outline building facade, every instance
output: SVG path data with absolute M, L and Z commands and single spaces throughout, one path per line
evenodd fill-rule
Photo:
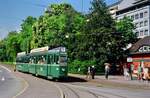
M 146 36 L 150 36 L 150 0 L 119 0 L 118 2 L 109 6 L 110 14 L 111 12 L 112 17 L 118 20 L 120 20 L 124 18 L 124 17 L 128 17 L 132 19 L 134 24 L 135 24 L 136 29 L 133 31 L 137 34 L 138 38 L 144 38 Z
M 132 61 L 129 63 L 131 63 L 135 66 L 134 67 L 133 73 L 137 75 L 138 73 L 138 69 L 140 65 L 141 65 L 143 69 L 143 73 L 145 68 L 146 69 L 148 70 L 149 78 L 150 80 L 150 36 L 148 36 L 146 37 L 142 39 L 141 39 L 133 45 L 130 49 L 131 53 L 130 58 L 132 58 Z

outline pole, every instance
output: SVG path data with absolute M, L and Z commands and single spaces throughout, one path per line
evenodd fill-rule
M 81 6 L 82 10 L 81 10 L 83 14 L 83 0 L 82 1 L 82 8 Z

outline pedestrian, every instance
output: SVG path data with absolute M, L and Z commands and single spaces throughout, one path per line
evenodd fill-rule
M 128 80 L 130 75 L 129 74 L 129 70 L 126 65 L 126 63 L 123 67 L 124 75 L 125 80 Z
M 108 63 L 103 64 L 105 65 L 105 78 L 108 79 L 108 77 L 110 69 L 110 64 Z
M 14 66 L 14 72 L 16 72 L 16 63 Z
M 141 64 L 139 64 L 138 69 L 138 80 L 142 80 L 142 68 Z
M 87 69 L 87 72 L 86 79 L 91 79 L 91 67 L 90 65 Z
M 92 78 L 93 80 L 95 76 L 95 67 L 94 64 L 91 68 L 91 72 Z
M 131 80 L 133 80 L 133 76 L 132 76 L 134 68 L 134 65 L 132 64 L 130 64 L 128 69 L 129 71 L 128 70 Z
M 147 67 L 143 67 L 143 80 L 147 81 L 148 83 L 149 75 L 148 68 Z

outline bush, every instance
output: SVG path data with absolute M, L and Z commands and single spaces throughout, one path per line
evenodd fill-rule
M 87 73 L 87 69 L 89 66 L 96 65 L 95 61 L 84 61 L 74 60 L 74 61 L 69 63 L 69 72 L 72 73 L 85 74 Z

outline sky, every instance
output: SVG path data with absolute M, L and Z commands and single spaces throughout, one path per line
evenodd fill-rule
M 79 11 L 88 12 L 88 10 L 90 7 L 91 6 L 90 3 L 91 0 L 83 0 L 83 10 L 82 7 L 82 0 L 0 0 L 0 39 L 2 39 L 6 37 L 8 33 L 8 32 L 13 31 L 19 31 L 20 29 L 20 25 L 24 19 L 28 16 L 38 17 L 43 14 L 44 10 L 49 4 L 65 2 L 70 3 L 75 9 Z M 106 3 L 109 5 L 117 1 L 118 0 L 106 0 Z

